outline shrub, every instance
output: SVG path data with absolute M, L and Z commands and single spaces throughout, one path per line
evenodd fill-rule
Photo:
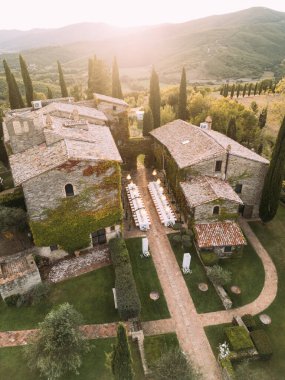
M 172 237 L 172 241 L 177 245 L 181 243 L 182 239 L 181 235 L 179 234 L 177 234 Z
M 243 326 L 232 326 L 234 327 L 229 327 L 225 328 L 225 334 L 228 341 L 230 345 L 232 351 L 239 351 L 254 348 L 254 346 L 249 334 Z
M 218 263 L 219 262 L 219 258 L 217 254 L 215 252 L 211 251 L 207 252 L 200 252 L 200 255 L 201 259 L 205 266 L 212 266 Z
M 32 305 L 33 304 L 37 304 L 44 300 L 49 296 L 50 292 L 50 285 L 47 283 L 40 283 L 36 285 L 29 291 Z
M 255 330 L 250 333 L 250 335 L 255 346 L 261 358 L 265 360 L 270 358 L 273 353 L 271 342 L 268 336 L 264 330 Z
M 191 237 L 188 235 L 183 235 L 182 238 L 182 244 L 184 248 L 190 248 L 192 246 Z
M 256 322 L 254 318 L 251 314 L 246 314 L 241 317 L 241 318 L 244 323 L 246 326 L 250 331 L 254 330 L 254 329 L 256 326 Z
M 5 298 L 5 303 L 6 301 L 7 306 L 16 306 L 19 298 L 21 295 L 17 293 L 18 294 L 13 294 Z
M 222 268 L 222 267 L 218 265 L 214 265 L 214 266 L 208 269 L 207 274 L 210 279 L 214 284 L 218 285 L 223 286 L 231 282 L 231 272 Z
M 229 374 L 230 378 L 232 378 L 234 379 L 235 372 L 230 359 L 228 356 L 227 358 L 221 359 L 219 359 L 219 362 L 222 368 L 225 369 L 228 374 Z
M 135 282 L 133 275 L 128 251 L 124 240 L 119 238 L 110 240 L 109 246 L 111 253 L 112 262 L 115 269 L 115 285 L 117 300 L 118 310 L 119 314 L 122 319 L 126 320 L 130 318 L 135 318 L 139 316 L 141 308 L 140 300 L 138 294 Z

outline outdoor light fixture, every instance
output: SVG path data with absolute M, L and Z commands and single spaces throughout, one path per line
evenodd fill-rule
M 126 180 L 131 180 L 131 175 L 129 173 L 126 178 L 128 179 Z
M 157 179 L 156 183 L 159 185 L 161 183 L 160 179 Z
M 157 174 L 157 172 L 155 168 L 152 173 L 153 176 L 156 176 Z

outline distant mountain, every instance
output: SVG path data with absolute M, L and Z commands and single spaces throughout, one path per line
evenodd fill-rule
M 179 24 L 167 24 L 135 28 L 122 28 L 101 24 L 86 23 L 72 25 L 57 29 L 42 29 L 27 31 L 0 31 L 0 51 L 3 57 L 7 58 L 11 65 L 17 68 L 17 57 L 19 50 L 23 53 L 28 63 L 37 65 L 39 70 L 51 66 L 55 69 L 55 62 L 58 58 L 63 64 L 66 70 L 70 72 L 86 72 L 87 64 L 87 58 L 95 54 L 110 63 L 115 54 L 125 77 L 131 76 L 143 79 L 148 77 L 150 65 L 154 64 L 165 82 L 178 81 L 182 65 L 186 67 L 189 79 L 219 79 L 248 77 L 257 78 L 265 71 L 272 71 L 279 77 L 283 72 L 283 61 L 285 57 L 285 13 L 258 7 L 224 15 L 214 16 Z

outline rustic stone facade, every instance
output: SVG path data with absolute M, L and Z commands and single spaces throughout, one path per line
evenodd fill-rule
M 73 187 L 75 196 L 94 186 L 99 186 L 104 184 L 104 179 L 113 175 L 116 171 L 115 167 L 109 169 L 100 175 L 96 175 L 96 164 L 86 161 L 72 161 L 31 179 L 22 184 L 29 217 L 33 220 L 44 219 L 46 210 L 57 208 L 62 199 L 66 198 L 65 186 L 70 183 Z M 89 196 L 83 208 L 95 210 L 105 205 L 104 204 L 118 198 L 119 194 L 119 185 L 117 188 L 109 192 L 102 191 L 99 196 Z M 95 169 L 93 174 L 89 175 L 84 175 L 85 172 L 92 164 Z
M 238 212 L 239 206 L 238 204 L 227 200 L 221 200 L 219 201 L 215 201 L 196 206 L 194 210 L 191 213 L 193 216 L 195 222 L 204 223 L 208 222 L 212 222 L 227 219 L 231 219 L 238 216 Z M 219 208 L 219 214 L 213 214 L 215 206 Z
M 38 269 L 31 253 L 26 256 L 24 255 L 18 255 L 5 258 L 0 264 L 0 293 L 3 299 L 14 294 L 21 294 L 25 293 L 30 289 L 41 282 L 41 278 Z

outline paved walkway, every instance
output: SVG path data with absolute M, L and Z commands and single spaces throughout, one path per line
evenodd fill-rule
M 275 266 L 271 258 L 254 233 L 245 219 L 240 218 L 239 223 L 244 233 L 260 258 L 263 264 L 265 272 L 265 280 L 263 288 L 259 296 L 252 302 L 244 306 L 231 310 L 226 310 L 202 314 L 200 316 L 201 321 L 204 326 L 231 322 L 234 315 L 253 314 L 253 315 L 261 313 L 264 310 L 273 302 L 276 296 L 278 287 L 278 278 Z
M 145 170 L 140 170 L 137 179 L 137 184 L 140 188 L 143 199 L 149 213 L 152 224 L 150 230 L 146 233 L 148 238 L 152 256 L 157 272 L 168 306 L 174 325 L 176 333 L 182 349 L 192 361 L 199 368 L 205 379 L 210 380 L 219 380 L 221 377 L 218 366 L 204 331 L 203 326 L 198 315 L 172 250 L 165 231 L 165 227 L 162 226 L 147 189 L 147 182 Z
M 28 340 L 38 332 L 37 328 L 32 330 L 28 330 L 10 331 L 0 332 L 0 347 L 6 347 L 26 345 Z M 86 337 L 89 339 L 108 338 L 117 336 L 117 330 L 118 322 L 113 322 L 115 323 L 98 324 L 82 325 L 81 329 Z M 174 331 L 174 325 L 172 319 L 165 319 L 154 321 L 142 322 L 142 326 L 145 336 L 168 333 Z M 126 322 L 126 326 L 129 332 L 130 330 L 130 325 Z

